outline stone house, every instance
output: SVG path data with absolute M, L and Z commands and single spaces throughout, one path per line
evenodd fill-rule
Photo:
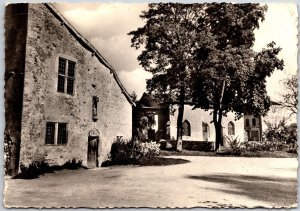
M 5 137 L 12 142 L 11 151 L 10 168 L 15 173 L 21 163 L 27 165 L 34 161 L 42 159 L 53 165 L 60 165 L 72 159 L 82 160 L 84 165 L 91 167 L 100 166 L 108 157 L 112 143 L 118 135 L 128 138 L 132 137 L 132 109 L 134 103 L 120 81 L 114 69 L 91 44 L 74 29 L 56 9 L 52 4 L 11 4 L 6 6 L 5 15 L 5 116 L 6 120 Z

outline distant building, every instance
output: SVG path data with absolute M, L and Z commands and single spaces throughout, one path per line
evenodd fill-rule
M 20 163 L 27 165 L 34 161 L 43 159 L 52 164 L 60 165 L 71 159 L 82 160 L 84 165 L 91 167 L 100 166 L 102 162 L 106 160 L 110 152 L 112 142 L 119 136 L 130 138 L 132 134 L 132 108 L 134 104 L 129 95 L 121 83 L 115 71 L 95 48 L 75 30 L 51 4 L 10 4 L 5 8 L 5 111 L 6 123 L 5 130 L 6 138 L 13 142 L 10 161 L 10 168 L 15 172 L 18 168 Z
M 168 140 L 177 139 L 177 126 L 178 106 L 175 102 L 163 103 L 148 93 L 144 93 L 140 100 L 137 102 L 135 110 L 135 122 L 138 122 L 141 117 L 145 116 L 155 121 L 155 124 L 151 127 L 143 131 L 148 139 L 158 141 L 162 139 Z M 215 146 L 215 128 L 212 119 L 211 110 L 206 111 L 202 109 L 191 109 L 193 108 L 190 103 L 186 103 L 185 106 L 182 125 L 183 129 L 183 149 L 205 150 L 210 145 L 213 150 Z M 236 138 L 240 141 L 261 141 L 263 137 L 263 132 L 266 128 L 266 125 L 264 121 L 270 121 L 272 122 L 282 120 L 282 118 L 287 117 L 289 114 L 282 112 L 275 112 L 277 104 L 273 103 L 267 117 L 257 117 L 251 114 L 247 114 L 242 118 L 238 120 L 235 119 L 235 113 L 230 112 L 222 119 L 223 133 L 223 137 L 227 137 L 234 139 Z M 226 138 L 222 142 L 220 146 L 229 146 Z M 138 127 L 137 125 L 133 125 L 133 126 L 137 136 Z M 176 109 L 174 114 L 171 114 L 171 107 Z M 295 122 L 291 120 L 289 123 Z
M 155 120 L 155 127 L 150 128 L 150 134 L 148 134 L 148 138 L 154 140 L 166 139 L 167 140 L 175 140 L 177 137 L 177 125 L 178 105 L 175 103 L 162 103 L 149 94 L 144 93 L 140 100 L 136 105 L 136 118 L 135 122 L 138 122 L 140 117 L 146 116 Z M 207 145 L 210 145 L 213 150 L 215 143 L 215 130 L 210 113 L 210 111 L 206 111 L 202 109 L 197 109 L 193 110 L 191 104 L 186 103 L 184 112 L 183 123 L 183 148 L 189 149 L 191 148 L 201 150 L 202 145 L 198 142 L 203 142 L 203 148 L 207 149 Z M 227 117 L 224 117 L 222 122 L 223 126 L 223 136 L 236 137 L 242 141 L 244 140 L 244 123 L 243 119 L 235 120 L 233 113 L 228 113 Z M 177 110 L 172 115 L 170 110 L 171 106 Z M 221 143 L 221 145 L 226 145 L 226 143 Z M 138 126 L 134 125 L 134 129 Z

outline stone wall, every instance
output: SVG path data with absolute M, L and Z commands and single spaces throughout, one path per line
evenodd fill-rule
M 203 141 L 203 138 L 202 123 L 207 123 L 209 126 L 209 132 L 208 141 L 213 142 L 215 141 L 215 130 L 214 125 L 215 124 L 211 123 L 213 117 L 210 114 L 211 111 L 207 111 L 200 109 L 198 109 L 192 110 L 192 106 L 188 105 L 185 105 L 184 116 L 182 121 L 187 120 L 190 122 L 191 126 L 191 136 L 183 136 L 183 141 Z M 244 124 L 243 119 L 242 119 L 235 121 L 234 118 L 235 117 L 233 113 L 228 113 L 227 117 L 223 117 L 222 121 L 223 129 L 223 134 L 228 137 L 228 124 L 231 120 L 234 124 L 235 128 L 235 134 L 232 138 L 237 137 L 242 141 L 244 140 Z M 177 123 L 178 109 L 176 109 L 176 112 L 170 117 L 171 125 L 171 137 L 174 137 L 176 140 L 177 134 Z
M 5 91 L 4 95 L 5 101 L 5 142 L 10 142 L 13 144 L 8 146 L 5 153 L 10 155 L 6 155 L 8 172 L 14 175 L 17 173 L 19 153 L 20 147 L 21 125 L 22 108 L 23 90 L 25 59 L 26 38 L 27 30 L 27 4 L 8 4 L 5 9 L 5 24 L 4 22 L 5 30 Z
M 131 125 L 132 117 L 132 108 L 113 76 L 112 72 L 101 63 L 89 50 L 85 49 L 63 24 L 54 16 L 44 4 L 30 4 L 28 18 L 28 30 L 24 87 L 24 99 L 22 119 L 22 136 L 20 161 L 26 165 L 34 160 L 45 159 L 52 164 L 62 164 L 71 159 L 83 160 L 83 164 L 87 165 L 87 157 L 88 135 L 89 131 L 95 128 L 100 132 L 99 155 L 99 162 L 100 164 L 107 159 L 113 141 L 119 136 L 130 138 L 132 131 Z M 76 62 L 74 93 L 73 95 L 57 92 L 58 68 L 58 60 L 59 56 L 71 59 Z M 67 145 L 45 145 L 46 122 L 61 122 L 68 123 L 68 141 Z M 92 96 L 99 96 L 98 111 L 98 122 L 92 122 Z

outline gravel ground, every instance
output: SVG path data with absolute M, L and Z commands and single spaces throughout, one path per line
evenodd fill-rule
M 166 166 L 117 166 L 87 170 L 83 169 L 75 170 L 65 170 L 47 174 L 37 179 L 29 180 L 5 178 L 4 202 L 7 207 L 45 207 L 49 208 L 74 207 L 89 207 L 93 208 L 118 207 L 158 207 L 163 208 L 168 207 L 173 208 L 178 207 L 182 208 L 187 207 L 224 207 L 228 208 L 243 207 L 253 208 L 258 207 L 276 208 L 297 206 L 297 169 L 298 163 L 296 158 L 256 158 L 234 157 L 219 157 L 173 156 L 173 158 L 179 158 L 192 161 L 188 163 Z

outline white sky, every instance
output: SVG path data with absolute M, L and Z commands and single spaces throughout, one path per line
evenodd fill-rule
M 116 69 L 121 80 L 130 94 L 134 90 L 140 98 L 146 87 L 145 79 L 151 77 L 151 74 L 144 71 L 137 61 L 137 57 L 140 51 L 130 47 L 131 43 L 130 41 L 131 37 L 127 33 L 143 25 L 143 21 L 139 17 L 141 11 L 147 9 L 147 4 L 143 3 L 90 3 L 72 4 L 57 4 L 55 5 L 67 20 L 88 40 L 93 44 L 112 66 Z M 256 35 L 255 50 L 260 50 L 273 40 L 278 46 L 282 47 L 282 51 L 279 56 L 284 59 L 285 65 L 284 71 L 276 71 L 267 81 L 267 89 L 270 96 L 275 100 L 278 98 L 278 94 L 283 92 L 282 86 L 280 81 L 289 75 L 297 73 L 297 40 L 297 18 L 297 9 L 296 4 L 290 3 L 273 3 L 268 5 L 268 11 L 265 16 L 265 20 L 255 32 Z

